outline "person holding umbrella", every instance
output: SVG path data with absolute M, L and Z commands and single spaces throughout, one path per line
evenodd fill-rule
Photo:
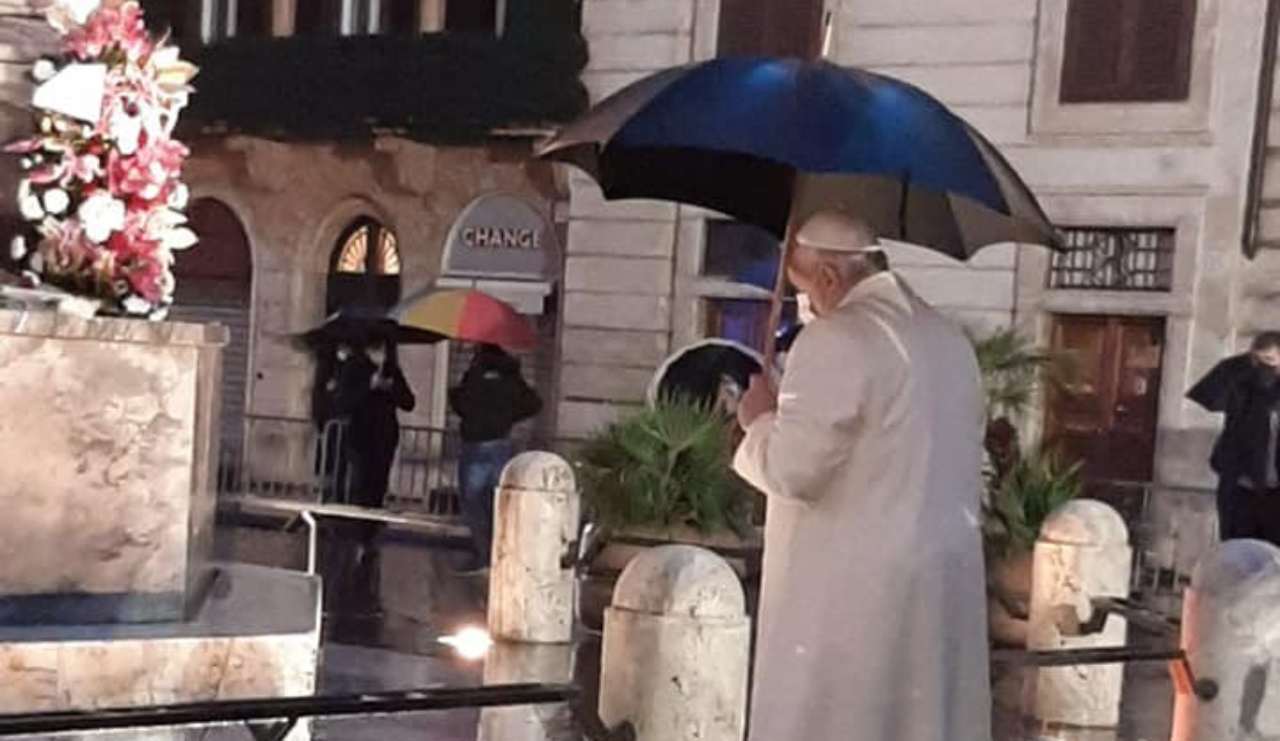
M 501 473 L 515 453 L 510 434 L 515 425 L 538 414 L 542 408 L 542 400 L 521 376 L 520 362 L 495 344 L 480 344 L 460 383 L 449 391 L 449 406 L 461 421 L 462 448 L 458 473 L 462 510 L 472 534 L 473 556 L 468 572 L 481 572 L 489 567 L 493 533 L 493 504 Z
M 964 334 L 915 295 L 893 273 L 880 270 L 867 251 L 877 238 L 864 221 L 828 210 L 811 216 L 797 231 L 786 269 L 794 286 L 809 297 L 815 316 L 796 339 L 777 393 L 763 376 L 755 376 L 737 411 L 745 437 L 735 456 L 734 469 L 768 498 L 750 736 L 752 740 L 990 741 L 991 736 L 984 562 L 980 529 L 982 398 L 977 360 Z
M 1224 428 L 1213 449 L 1209 463 L 1218 477 L 1217 504 L 1221 540 L 1249 538 L 1264 540 L 1280 546 L 1280 444 L 1280 332 L 1263 332 L 1255 338 L 1248 353 L 1232 357 L 1220 363 L 1188 392 L 1187 396 L 1208 410 L 1225 414 Z

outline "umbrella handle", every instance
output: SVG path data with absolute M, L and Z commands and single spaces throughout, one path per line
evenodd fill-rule
M 789 219 L 780 250 L 780 262 L 775 281 L 762 353 L 763 359 L 763 367 L 768 375 L 773 376 L 777 347 L 777 332 L 780 325 L 783 305 L 783 295 L 787 281 L 786 270 L 795 228 L 794 219 Z

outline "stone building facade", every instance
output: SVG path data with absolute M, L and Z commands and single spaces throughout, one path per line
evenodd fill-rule
M 829 58 L 902 77 L 939 97 L 996 143 L 1025 178 L 1077 251 L 1069 258 L 1053 258 L 1037 247 L 993 246 L 965 265 L 908 246 L 890 245 L 894 265 L 929 299 L 979 333 L 1007 325 L 1084 359 L 1088 377 L 1071 398 L 1051 400 L 1025 422 L 1031 430 L 1070 438 L 1095 459 L 1094 478 L 1151 484 L 1171 506 L 1160 515 L 1179 538 L 1200 539 L 1213 479 L 1204 461 L 1219 420 L 1184 401 L 1181 394 L 1203 371 L 1273 323 L 1280 250 L 1280 124 L 1273 124 L 1276 3 L 1174 0 L 1161 16 L 1120 18 L 1146 4 L 1047 0 L 812 0 L 787 5 L 749 0 L 580 0 L 577 20 L 590 55 L 579 81 L 595 101 L 658 69 L 734 52 L 815 53 L 823 13 L 833 14 Z M 250 272 L 192 270 L 209 294 L 188 304 L 204 311 L 227 295 L 240 297 L 245 330 L 243 408 L 252 415 L 306 419 L 312 362 L 287 336 L 324 318 L 335 256 L 357 222 L 394 235 L 401 292 L 438 279 L 450 226 L 474 197 L 498 191 L 521 195 L 545 210 L 563 239 L 563 271 L 549 297 L 548 439 L 577 440 L 643 400 L 652 372 L 672 352 L 708 334 L 739 334 L 764 305 L 764 291 L 727 280 L 721 263 L 741 234 L 705 210 L 659 202 L 606 203 L 589 178 L 569 168 L 552 169 L 530 161 L 536 130 L 491 132 L 467 143 L 428 141 L 392 127 L 374 127 L 366 137 L 295 139 L 205 125 L 190 138 L 195 152 L 188 171 L 195 197 L 216 201 L 242 233 Z M 40 47 L 40 24 L 22 19 L 27 1 L 0 2 L 0 99 L 23 101 L 25 65 Z M 439 426 L 443 417 L 438 390 L 449 367 L 434 350 L 417 348 L 404 353 L 421 405 L 409 422 Z M 261 9 L 259 32 L 286 39 L 314 20 L 293 0 L 210 5 Z M 447 30 L 450 2 L 406 0 L 405 5 L 413 32 Z M 204 41 L 217 41 L 236 25 L 195 3 L 183 22 Z M 337 32 L 385 31 L 348 0 L 333 3 Z M 6 103 L 0 133 L 13 135 L 26 117 Z M 494 19 L 505 19 L 525 1 L 494 2 Z M 0 186 L 11 192 L 12 166 L 6 162 Z M 1106 468 L 1107 459 L 1138 463 L 1120 471 Z
M 1060 0 L 828 0 L 814 3 L 834 17 L 828 58 L 900 77 L 933 93 L 997 144 L 1026 180 L 1077 252 L 1059 259 L 1036 247 L 992 246 L 965 265 L 908 246 L 890 245 L 891 260 L 921 294 L 980 334 L 1009 325 L 1082 361 L 1082 381 L 1068 394 L 1041 405 L 1024 424 L 1036 434 L 1067 440 L 1092 461 L 1085 467 L 1093 480 L 1158 493 L 1155 515 L 1168 537 L 1161 547 L 1182 561 L 1197 554 L 1210 531 L 1213 478 L 1206 459 L 1220 420 L 1183 400 L 1183 391 L 1218 360 L 1245 347 L 1255 333 L 1274 326 L 1280 231 L 1280 124 L 1272 124 L 1275 3 L 1179 0 L 1145 18 L 1135 4 Z M 589 179 L 571 173 L 560 417 L 561 433 L 578 436 L 640 401 L 653 366 L 664 354 L 716 330 L 717 303 L 763 298 L 757 289 L 730 284 L 707 273 L 720 223 L 712 213 L 661 203 L 605 203 Z M 717 35 L 737 32 L 750 6 L 727 0 L 584 0 L 583 29 L 593 52 L 584 79 L 595 100 L 663 66 L 702 60 L 744 45 Z M 764 40 L 764 51 L 776 51 L 778 40 Z
M 496 193 L 518 200 L 550 221 L 566 190 L 554 168 L 531 159 L 534 135 L 566 114 L 553 112 L 534 87 L 521 99 L 502 78 L 528 49 L 544 43 L 572 46 L 578 29 L 556 25 L 549 40 L 532 23 L 550 26 L 572 14 L 572 2 L 543 5 L 570 8 L 570 13 L 548 14 L 521 0 L 314 3 L 310 0 L 159 0 L 143 2 L 153 32 L 170 26 L 189 57 L 204 67 L 180 133 L 193 152 L 183 175 L 191 190 L 190 218 L 202 244 L 177 258 L 178 292 L 171 316 L 184 320 L 222 322 L 232 329 L 223 382 L 223 457 L 232 476 L 245 463 L 255 478 L 294 480 L 313 473 L 310 421 L 317 360 L 296 337 L 352 302 L 383 307 L 432 284 L 467 285 L 477 282 L 527 313 L 545 339 L 542 349 L 526 359 L 526 374 L 548 398 L 554 396 L 558 275 L 531 284 L 505 275 L 450 280 L 445 262 L 453 227 L 470 203 Z M 379 106 L 379 121 L 339 96 L 291 121 L 253 120 L 237 113 L 254 106 L 253 97 L 316 93 L 315 80 L 287 77 L 291 65 L 307 76 L 306 60 L 289 55 L 357 54 L 376 86 L 379 59 L 401 53 L 425 61 L 416 71 L 432 77 L 403 83 L 456 96 L 460 84 L 481 86 L 427 125 L 409 121 L 425 108 Z M 0 5 L 0 138 L 10 140 L 29 127 L 30 63 L 57 42 L 27 0 Z M 401 347 L 399 358 L 419 403 L 401 422 L 417 429 L 446 427 L 445 389 L 466 358 L 446 345 Z M 560 99 L 572 102 L 580 85 L 574 62 L 536 57 L 529 51 L 528 63 L 543 68 L 535 82 L 563 87 Z M 256 70 L 234 69 L 223 60 L 254 56 L 280 60 Z M 5 161 L 2 188 L 12 194 L 17 175 L 14 161 Z M 554 404 L 531 435 L 553 436 Z M 342 129 L 334 133 L 304 128 L 309 116 Z M 516 111 L 511 120 L 485 121 L 489 110 Z M 413 443 L 439 454 L 439 436 Z M 547 249 L 554 251 L 559 231 L 551 225 Z

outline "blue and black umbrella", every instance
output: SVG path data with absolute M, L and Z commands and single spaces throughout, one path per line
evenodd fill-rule
M 974 129 L 922 90 L 893 78 L 824 62 L 762 58 L 726 58 L 663 71 L 640 81 L 605 100 L 540 148 L 540 157 L 576 164 L 598 180 L 607 199 L 654 198 L 698 205 L 765 228 L 782 238 L 788 227 L 820 209 L 845 210 L 870 222 L 883 237 L 918 244 L 963 260 L 985 245 L 1001 242 L 1025 242 L 1060 247 L 1059 238 L 1033 195 L 1001 154 Z

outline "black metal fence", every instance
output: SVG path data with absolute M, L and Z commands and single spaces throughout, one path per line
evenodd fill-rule
M 343 504 L 353 501 L 349 430 L 345 423 L 335 419 L 319 430 L 311 420 L 285 417 L 251 416 L 245 418 L 245 432 L 242 444 L 223 442 L 216 486 L 220 496 L 250 495 L 291 500 Z M 460 442 L 443 429 L 407 426 L 401 428 L 400 441 L 390 474 L 384 507 L 450 519 L 459 515 L 456 471 Z

